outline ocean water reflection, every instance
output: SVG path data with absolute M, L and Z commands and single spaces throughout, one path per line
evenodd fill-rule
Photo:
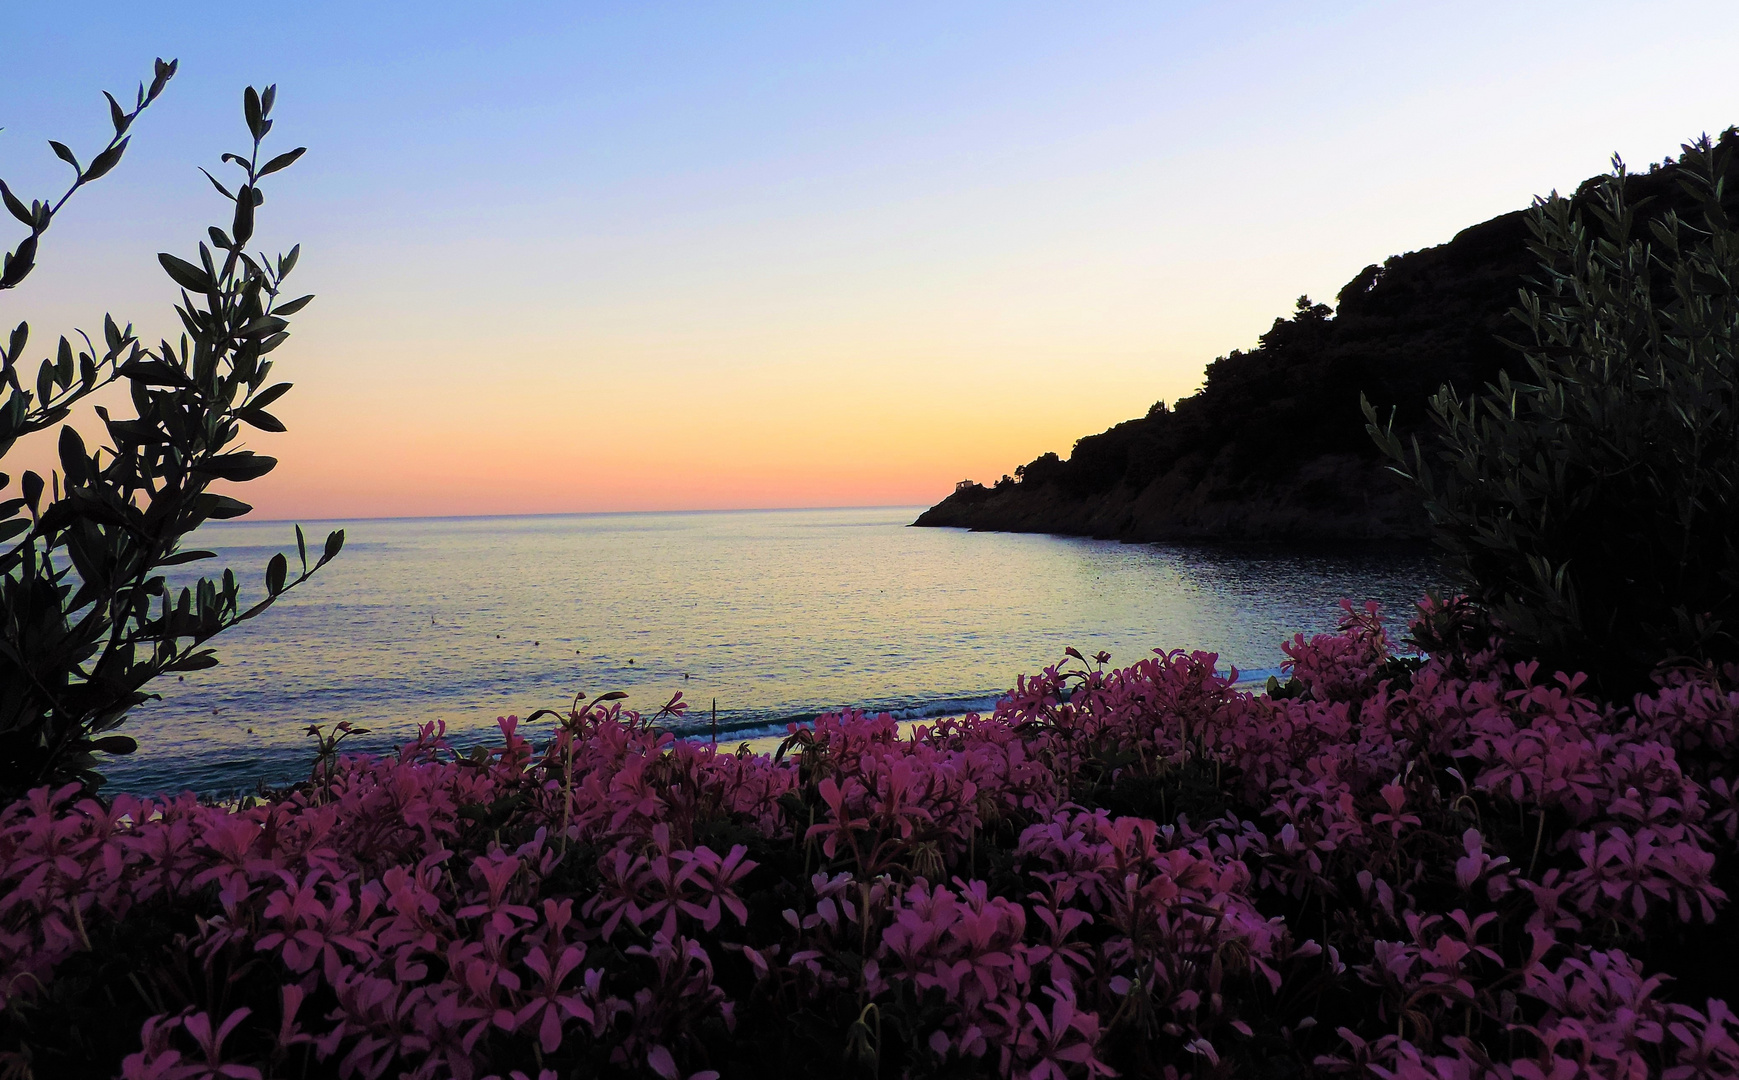
M 108 770 L 122 789 L 232 791 L 303 776 L 311 759 L 306 725 L 348 720 L 372 731 L 356 745 L 383 749 L 410 737 L 419 723 L 440 719 L 459 740 L 486 735 L 499 715 L 563 706 L 578 692 L 626 691 L 631 708 L 654 709 L 679 690 L 693 706 L 689 723 L 706 730 L 716 699 L 720 734 L 737 738 L 842 705 L 918 717 L 986 707 L 1021 674 L 1055 663 L 1067 645 L 1129 663 L 1156 648 L 1209 649 L 1244 670 L 1278 668 L 1282 639 L 1333 627 L 1339 598 L 1374 599 L 1399 614 L 1441 575 L 1426 552 L 1284 552 L 907 528 L 919 508 L 348 521 L 345 552 L 308 584 L 257 620 L 218 639 L 222 666 L 156 685 L 163 698 L 139 708 L 127 724 L 142 750 Z M 295 549 L 291 525 L 223 522 L 203 529 L 197 541 L 256 586 L 272 552 Z M 307 523 L 311 539 L 332 524 Z

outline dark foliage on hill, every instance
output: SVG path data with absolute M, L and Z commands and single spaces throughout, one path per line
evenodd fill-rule
M 1523 368 L 1519 354 L 1502 340 L 1521 331 L 1509 313 L 1538 263 L 1528 250 L 1527 211 L 1518 210 L 1465 229 L 1447 243 L 1367 266 L 1340 291 L 1335 309 L 1301 296 L 1292 317 L 1277 319 L 1254 350 L 1235 350 L 1208 365 L 1202 390 L 1170 407 L 1157 402 L 1146 415 L 1077 441 L 1067 461 L 1047 452 L 993 487 L 967 482 L 917 520 L 918 525 L 1093 535 L 1126 539 L 1331 540 L 1424 538 L 1427 524 L 1417 497 L 1384 469 L 1365 429 L 1359 394 L 1364 393 L 1385 417 L 1394 409 L 1397 432 L 1422 429 L 1429 397 L 1445 383 L 1465 393 Z M 1627 196 L 1646 216 L 1677 204 L 1676 163 L 1628 179 Z

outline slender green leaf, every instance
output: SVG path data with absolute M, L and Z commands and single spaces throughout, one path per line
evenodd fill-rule
M 186 550 L 174 554 L 165 558 L 157 564 L 161 567 L 168 567 L 206 559 L 216 557 L 216 552 L 205 550 Z
M 131 137 L 127 137 L 100 153 L 83 173 L 83 180 L 88 182 L 106 175 L 121 159 Z
M 24 225 L 31 228 L 35 228 L 35 214 L 20 200 L 14 195 L 4 182 L 0 180 L 0 196 L 9 212 Z
M 200 170 L 207 178 L 216 190 L 227 199 L 234 200 L 235 196 L 207 170 L 201 168 Z
M 119 104 L 117 100 L 107 91 L 103 91 L 110 107 L 111 120 L 117 135 L 123 134 L 132 120 Z
M 192 653 L 181 659 L 164 667 L 166 673 L 199 671 L 217 666 L 219 662 L 214 651 L 208 649 Z
M 37 236 L 33 234 L 23 239 L 13 253 L 7 256 L 4 263 L 4 268 L 0 270 L 0 287 L 13 287 L 27 275 L 34 266 L 34 261 L 38 243 Z
M 256 407 L 250 407 L 239 410 L 236 414 L 238 418 L 258 429 L 271 432 L 283 432 L 287 430 L 284 424 L 276 417 Z
M 259 93 L 250 85 L 244 92 L 244 115 L 247 126 L 256 141 L 262 138 L 265 133 L 262 127 L 263 114 Z
M 277 459 L 247 451 L 238 451 L 214 457 L 197 466 L 194 471 L 198 474 L 235 482 L 245 482 L 266 474 L 276 466 Z
M 212 276 L 208 271 L 168 253 L 160 253 L 158 257 L 160 263 L 172 279 L 179 285 L 195 293 L 208 293 L 216 287 Z
M 207 516 L 217 520 L 225 520 L 243 516 L 253 509 L 251 505 L 226 496 L 208 494 L 204 497 L 214 501 L 207 504 L 209 508 Z
M 244 338 L 256 338 L 279 332 L 288 326 L 287 320 L 273 315 L 264 315 L 250 321 L 236 332 L 236 336 Z
M 49 140 L 49 144 L 57 156 L 72 166 L 76 172 L 82 173 L 81 167 L 76 157 L 70 149 L 64 144 L 54 140 Z
M 292 164 L 306 152 L 306 147 L 298 147 L 298 148 L 276 156 L 269 161 L 259 172 L 260 177 L 272 174 L 285 168 Z
M 247 403 L 252 407 L 265 407 L 276 401 L 292 388 L 293 384 L 286 382 L 273 385 L 253 396 Z

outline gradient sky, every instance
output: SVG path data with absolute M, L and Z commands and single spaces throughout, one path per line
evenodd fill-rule
M 0 178 L 39 198 L 65 179 L 43 140 L 61 138 L 87 159 L 108 133 L 103 88 L 126 97 L 157 55 L 180 57 L 181 73 L 138 125 L 126 161 L 62 214 L 27 285 L 0 297 L 0 324 L 28 317 L 38 336 L 100 325 L 104 310 L 154 336 L 176 327 L 156 251 L 189 252 L 223 206 L 194 169 L 241 145 L 240 88 L 278 83 L 276 150 L 307 144 L 310 153 L 269 188 L 258 244 L 304 247 L 295 290 L 318 293 L 275 358 L 296 389 L 274 409 L 291 431 L 249 439 L 283 464 L 241 493 L 269 518 L 932 503 L 963 476 L 991 480 L 1023 461 L 1196 390 L 1208 360 L 1249 344 L 1303 292 L 1327 301 L 1365 264 L 1426 245 L 1602 170 L 1614 150 L 1639 167 L 1739 120 L 1729 58 L 1739 54 L 1739 4 L 1705 3 L 728 4 L 6 3 L 7 72 L 0 89 Z M 13 474 L 42 448 L 30 446 L 5 465 Z

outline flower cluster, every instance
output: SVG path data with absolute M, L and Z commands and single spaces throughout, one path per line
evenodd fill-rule
M 1292 682 L 1248 693 L 1207 654 L 1163 653 L 1120 670 L 1082 656 L 1021 681 L 990 715 L 947 720 L 905 737 L 891 718 L 841 712 L 797 728 L 773 757 L 680 740 L 604 699 L 539 732 L 505 717 L 497 746 L 458 754 L 432 726 L 388 761 L 324 755 L 312 780 L 272 799 L 235 806 L 41 789 L 0 813 L 0 1069 L 146 1080 L 425 1077 L 709 1076 L 967 1074 L 1052 1078 L 1220 1076 L 1281 1060 L 1297 1071 L 1408 1079 L 1735 1075 L 1739 1024 L 1720 996 L 1720 965 L 1732 963 L 1731 904 L 1739 814 L 1739 671 L 1678 671 L 1625 707 L 1590 699 L 1581 678 L 1506 657 L 1497 634 L 1464 602 L 1427 600 L 1411 630 L 1425 655 L 1398 659 L 1375 608 L 1346 608 L 1341 632 L 1287 643 Z

